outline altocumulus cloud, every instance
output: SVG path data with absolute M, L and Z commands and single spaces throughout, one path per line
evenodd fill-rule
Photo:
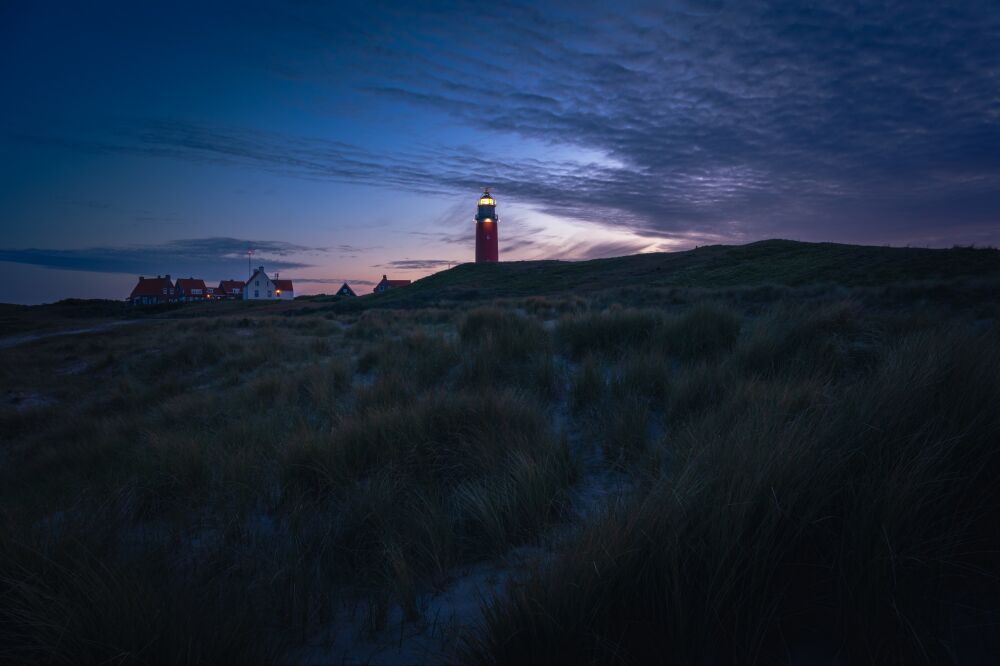
M 174 240 L 160 244 L 113 247 L 100 247 L 65 250 L 29 248 L 25 249 L 0 249 L 0 261 L 19 263 L 67 270 L 130 274 L 171 273 L 176 276 L 187 274 L 206 276 L 241 275 L 246 269 L 246 249 L 253 248 L 256 256 L 270 268 L 282 269 L 303 268 L 311 265 L 294 259 L 303 255 L 325 251 L 325 248 L 313 248 L 277 241 L 256 241 L 222 237 Z
M 507 197 L 559 216 L 618 225 L 647 237 L 740 239 L 786 236 L 885 242 L 997 241 L 1000 183 L 1000 4 L 975 0 L 960 3 L 890 0 L 881 3 L 717 2 L 678 1 L 671 3 L 583 3 L 546 7 L 531 3 L 439 8 L 286 4 L 241 16 L 242 25 L 287 55 L 276 67 L 295 80 L 342 82 L 363 98 L 422 109 L 487 134 L 520 136 L 559 149 L 560 158 L 527 153 L 497 156 L 484 146 L 416 143 L 384 152 L 342 142 L 242 128 L 154 120 L 122 128 L 115 137 L 72 141 L 79 149 L 130 153 L 259 168 L 289 176 L 398 186 L 421 192 L 457 192 L 490 182 Z

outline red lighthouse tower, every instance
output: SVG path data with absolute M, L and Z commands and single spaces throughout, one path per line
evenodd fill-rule
M 496 214 L 496 203 L 487 186 L 478 202 L 478 212 L 475 218 L 476 232 L 476 246 L 475 259 L 476 263 L 487 262 L 498 262 L 498 218 Z

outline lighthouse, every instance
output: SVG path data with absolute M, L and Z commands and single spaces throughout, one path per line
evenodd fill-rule
M 496 203 L 487 186 L 478 200 L 478 212 L 475 218 L 476 232 L 476 244 L 475 259 L 476 263 L 489 262 L 498 262 L 498 218 L 496 214 Z

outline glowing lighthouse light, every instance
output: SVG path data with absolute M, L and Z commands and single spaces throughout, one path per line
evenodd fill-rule
M 478 202 L 478 212 L 475 218 L 476 234 L 476 250 L 475 259 L 476 263 L 498 261 L 498 217 L 496 213 L 496 203 L 487 186 Z

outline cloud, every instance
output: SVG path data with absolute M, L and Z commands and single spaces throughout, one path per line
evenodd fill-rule
M 366 247 L 356 246 L 348 244 L 341 244 L 336 247 L 337 251 L 344 253 L 356 254 L 366 252 L 374 249 L 378 249 L 378 246 Z
M 221 237 L 176 240 L 156 245 L 100 247 L 67 250 L 30 248 L 26 249 L 0 249 L 0 261 L 19 263 L 75 271 L 136 274 L 169 273 L 173 275 L 194 274 L 211 277 L 241 276 L 246 270 L 246 249 L 252 247 L 256 253 L 253 261 L 263 263 L 270 269 L 287 269 L 304 268 L 312 265 L 299 261 L 298 257 L 323 251 L 323 248 L 311 248 L 280 241 L 262 240 L 255 241 Z
M 376 268 L 397 268 L 401 270 L 426 271 L 430 271 L 449 267 L 462 263 L 453 259 L 399 259 L 399 260 L 377 265 Z
M 578 148 L 595 157 L 593 161 L 534 160 L 446 145 L 430 153 L 426 168 L 444 185 L 491 182 L 499 192 L 555 215 L 618 224 L 641 232 L 716 235 L 737 239 L 765 235 L 806 234 L 874 239 L 918 237 L 968 225 L 996 225 L 1000 198 L 1000 51 L 994 47 L 1000 30 L 1000 6 L 984 0 L 956 3 L 902 0 L 874 3 L 831 2 L 810 7 L 791 0 L 726 2 L 685 1 L 661 3 L 502 4 L 477 8 L 475 23 L 504 38 L 490 41 L 488 57 L 482 48 L 482 32 L 470 26 L 467 13 L 398 8 L 385 17 L 376 9 L 350 17 L 350 32 L 335 27 L 345 16 L 311 11 L 308 25 L 318 54 L 313 77 L 345 64 L 358 69 L 370 95 L 452 117 L 453 121 L 491 133 L 513 134 L 560 148 Z M 332 31 L 347 42 L 327 40 Z M 378 49 L 360 48 L 371 39 Z
M 551 150 L 501 153 L 486 140 L 469 145 L 468 138 L 410 143 L 385 150 L 317 137 L 163 119 L 123 125 L 111 137 L 55 139 L 79 150 L 122 153 L 259 169 L 293 178 L 372 184 L 428 193 L 468 192 L 487 182 L 503 197 L 555 216 L 617 226 L 648 237 L 745 239 L 784 236 L 888 242 L 970 232 L 1000 241 L 996 211 L 1000 209 L 1000 71 L 1000 7 L 990 2 L 889 1 L 877 3 L 718 2 L 680 1 L 669 3 L 578 3 L 556 6 L 508 3 L 478 7 L 471 26 L 468 11 L 403 7 L 351 7 L 291 3 L 242 17 L 244 29 L 264 32 L 272 44 L 286 44 L 288 56 L 274 66 L 285 78 L 350 89 L 351 103 L 420 110 L 488 137 L 521 137 Z M 497 36 L 484 52 L 481 25 Z
M 374 286 L 376 282 L 364 279 L 340 278 L 297 278 L 293 281 L 297 283 L 320 284 L 342 285 L 345 282 L 353 285 Z
M 404 270 L 431 270 L 440 269 L 452 266 L 462 262 L 454 260 L 438 259 L 406 259 L 391 261 L 385 264 L 376 265 L 376 267 L 401 269 Z

